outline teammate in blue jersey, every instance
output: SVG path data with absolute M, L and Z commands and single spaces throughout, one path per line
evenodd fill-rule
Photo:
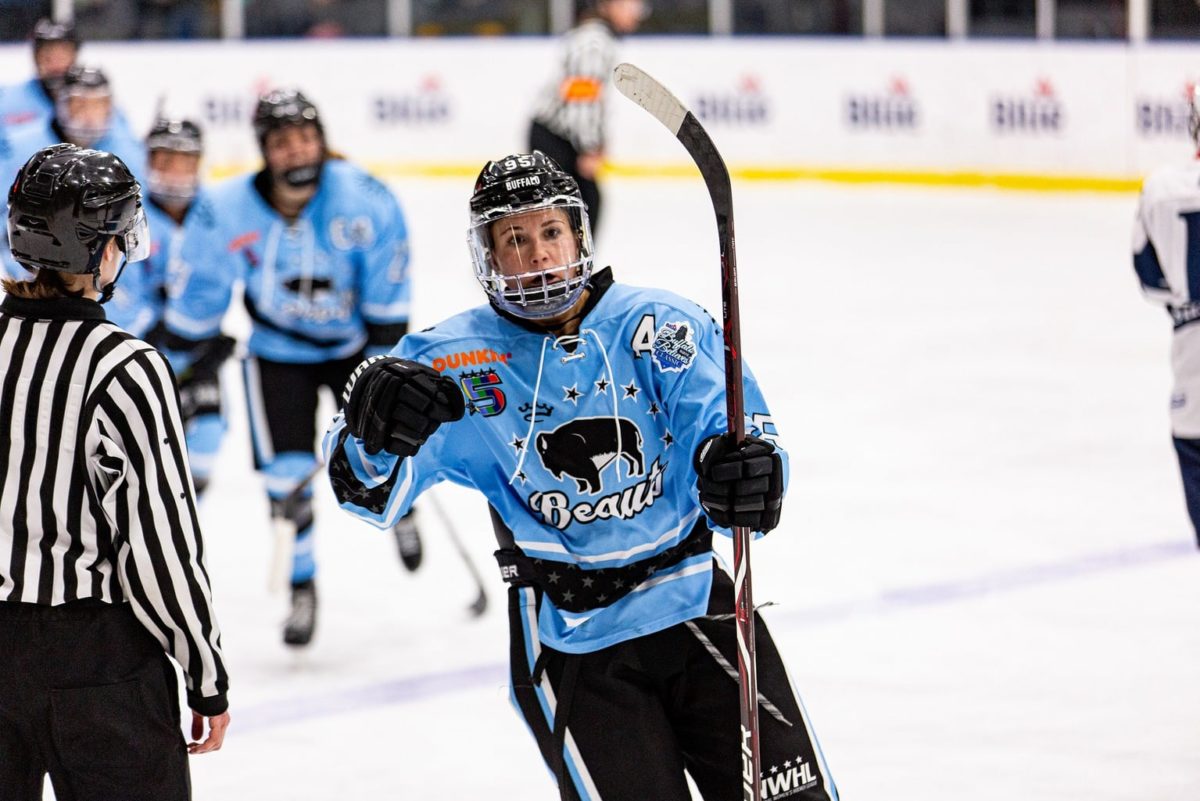
M 140 181 L 145 178 L 145 157 L 142 143 L 130 130 L 123 116 L 114 107 L 110 83 L 104 72 L 97 68 L 74 64 L 63 76 L 61 87 L 58 91 L 53 115 L 45 120 L 13 129 L 5 129 L 0 144 L 0 168 L 8 182 L 30 155 L 52 144 L 67 143 L 87 149 L 97 149 L 117 155 Z M 4 259 L 4 266 L 10 276 L 18 276 L 22 274 L 6 248 L 1 248 L 0 254 Z
M 748 439 L 740 447 L 725 433 L 723 341 L 719 327 L 701 307 L 670 293 L 615 284 L 610 269 L 594 272 L 587 211 L 576 182 L 547 157 L 536 152 L 487 163 L 472 195 L 470 237 L 476 273 L 491 302 L 402 339 L 390 355 L 366 361 L 355 370 L 324 446 L 334 493 L 345 510 L 378 526 L 388 526 L 425 490 L 444 479 L 480 490 L 491 504 L 502 576 L 509 582 L 512 695 L 565 799 L 682 801 L 689 798 L 685 769 L 707 800 L 742 797 L 733 581 L 714 559 L 711 534 L 733 524 L 769 532 L 779 520 L 787 467 L 767 405 L 749 368 L 744 371 Z M 764 623 L 756 621 L 764 799 L 837 799 L 837 793 L 805 714 Z
M 0 135 L 24 125 L 47 121 L 53 116 L 55 96 L 65 74 L 75 62 L 80 43 L 73 22 L 58 22 L 45 18 L 37 22 L 33 31 L 33 56 L 36 75 L 24 82 L 0 87 Z
M 288 499 L 293 490 L 309 480 L 316 463 L 318 393 L 323 386 L 338 393 L 362 356 L 385 352 L 406 332 L 409 311 L 408 238 L 404 217 L 395 197 L 383 184 L 343 159 L 330 156 L 318 110 L 300 91 L 278 90 L 261 97 L 253 119 L 266 167 L 261 172 L 232 179 L 205 192 L 186 222 L 178 278 L 173 282 L 165 319 L 173 350 L 190 341 L 197 348 L 218 334 L 235 285 L 240 282 L 252 326 L 244 372 L 256 467 L 264 473 L 274 517 L 288 519 L 297 530 L 292 563 L 292 607 L 284 628 L 284 641 L 292 646 L 309 644 L 316 624 L 316 599 L 311 486 L 297 503 Z M 397 523 L 399 544 L 418 538 L 413 519 Z
M 174 264 L 178 262 L 184 222 L 200 190 L 200 165 L 204 143 L 200 127 L 192 120 L 161 118 L 155 122 L 145 141 L 148 165 L 146 214 L 152 239 L 150 257 L 127 270 L 108 307 L 109 318 L 126 330 L 167 353 L 176 373 L 194 485 L 199 498 L 205 492 L 226 426 L 222 411 L 222 396 L 218 369 L 233 351 L 234 339 L 220 334 L 196 348 L 187 340 L 179 350 L 173 350 L 165 334 L 163 318 Z

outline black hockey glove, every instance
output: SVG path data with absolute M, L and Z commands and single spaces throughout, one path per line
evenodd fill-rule
M 726 527 L 740 526 L 763 532 L 771 531 L 779 522 L 783 489 L 783 469 L 781 457 L 771 443 L 749 435 L 741 448 L 736 446 L 732 434 L 727 433 L 705 439 L 696 451 L 694 461 L 701 504 L 714 524 Z
M 388 356 L 376 356 L 360 364 L 349 380 L 343 396 L 346 425 L 351 434 L 362 440 L 367 453 L 373 455 L 383 450 L 401 457 L 413 456 L 442 423 L 456 421 L 464 416 L 464 402 L 462 393 L 453 379 L 419 363 Z
M 193 344 L 189 348 L 193 362 L 181 375 L 178 382 L 182 416 L 185 425 L 196 416 L 206 414 L 219 414 L 221 410 L 221 394 L 219 382 L 219 368 L 232 354 L 237 341 L 222 334 Z

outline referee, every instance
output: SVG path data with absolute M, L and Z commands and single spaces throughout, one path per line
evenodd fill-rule
M 598 230 L 601 213 L 601 198 L 597 180 L 605 149 L 605 90 L 617 61 L 617 37 L 635 32 L 648 14 L 649 4 L 644 0 L 590 0 L 585 20 L 564 35 L 562 56 L 552 80 L 541 91 L 529 135 L 529 151 L 540 151 L 551 158 L 576 180 L 587 208 L 593 235 Z
M 0 304 L 0 796 L 7 801 L 40 801 L 48 772 L 58 801 L 182 801 L 191 797 L 187 755 L 220 749 L 228 723 L 227 682 L 195 508 L 176 391 L 167 363 L 157 351 L 109 322 L 99 304 L 110 296 L 123 264 L 146 258 L 150 245 L 137 182 L 122 161 L 109 153 L 58 144 L 39 151 L 21 168 L 9 193 L 8 234 L 13 255 L 33 276 L 25 281 L 4 280 L 6 296 Z M 180 727 L 177 683 L 167 653 L 182 666 L 192 718 L 191 737 L 205 740 L 186 745 Z

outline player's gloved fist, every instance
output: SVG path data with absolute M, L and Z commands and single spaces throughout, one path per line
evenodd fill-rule
M 367 453 L 373 455 L 383 450 L 401 457 L 413 456 L 442 423 L 460 420 L 464 413 L 464 401 L 461 392 L 453 379 L 419 363 L 388 356 L 376 356 L 360 364 L 350 378 L 343 396 L 346 425 L 351 434 L 361 440 Z
M 727 527 L 739 526 L 765 532 L 772 530 L 779 522 L 783 489 L 783 467 L 781 458 L 772 443 L 749 435 L 739 448 L 732 434 L 727 433 L 706 439 L 697 449 L 694 459 L 700 502 L 711 520 L 717 525 Z
M 185 425 L 197 416 L 208 414 L 219 414 L 221 410 L 221 391 L 217 376 L 194 377 L 180 381 L 179 392 L 182 418 Z

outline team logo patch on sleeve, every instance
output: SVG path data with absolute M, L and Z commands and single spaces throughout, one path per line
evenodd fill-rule
M 696 353 L 696 349 L 690 324 L 686 322 L 667 322 L 657 332 L 651 350 L 652 361 L 663 371 L 681 372 L 689 368 L 694 360 Z

